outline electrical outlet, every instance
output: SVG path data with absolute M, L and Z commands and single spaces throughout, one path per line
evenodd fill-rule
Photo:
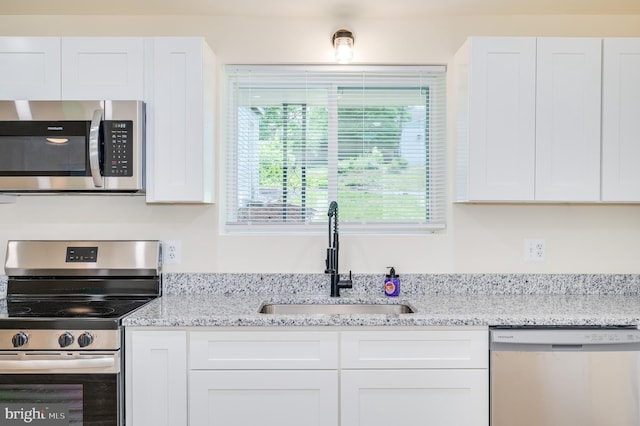
M 546 252 L 546 243 L 545 239 L 537 238 L 524 239 L 524 262 L 541 262 L 545 260 Z
M 163 246 L 163 263 L 168 264 L 181 264 L 181 240 L 165 240 Z

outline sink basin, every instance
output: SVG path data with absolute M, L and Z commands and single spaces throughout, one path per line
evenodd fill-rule
M 344 314 L 350 315 L 371 314 L 384 314 L 388 315 L 395 314 L 409 314 L 414 312 L 408 305 L 400 304 L 363 304 L 357 303 L 335 304 L 317 304 L 313 303 L 307 304 L 275 304 L 264 304 L 258 313 L 265 314 L 281 314 L 286 315 L 297 314 L 302 315 L 323 314 L 327 315 Z

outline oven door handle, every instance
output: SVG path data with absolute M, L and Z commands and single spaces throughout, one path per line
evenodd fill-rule
M 93 114 L 90 126 L 89 143 L 89 164 L 94 186 L 98 188 L 103 187 L 102 178 L 100 173 L 99 154 L 99 129 L 103 113 L 103 109 L 96 109 Z
M 11 371 L 15 370 L 26 371 L 78 370 L 97 369 L 114 369 L 116 360 L 112 355 L 108 357 L 102 357 L 79 359 L 47 359 L 49 360 L 35 359 L 7 360 L 0 360 L 0 371 Z

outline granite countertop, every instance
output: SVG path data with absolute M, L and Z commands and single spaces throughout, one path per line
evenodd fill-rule
M 406 291 L 396 298 L 381 296 L 379 277 L 359 276 L 361 284 L 356 291 L 343 291 L 344 296 L 332 299 L 323 287 L 326 280 L 323 276 L 288 277 L 282 285 L 282 276 L 242 276 L 219 274 L 176 274 L 165 278 L 164 295 L 123 319 L 124 326 L 190 327 L 279 326 L 502 326 L 519 325 L 542 326 L 636 326 L 640 324 L 640 277 L 633 275 L 517 275 L 483 275 L 409 276 L 404 286 Z M 410 305 L 416 313 L 387 315 L 277 315 L 258 313 L 263 303 L 401 303 Z M 293 288 L 286 284 L 293 281 L 300 285 Z
M 122 320 L 125 326 L 161 326 L 182 327 L 205 326 L 450 326 L 481 325 L 488 326 L 511 325 L 621 326 L 640 325 L 640 296 L 596 295 L 437 295 L 389 299 L 373 297 L 343 297 L 335 300 L 327 296 L 305 296 L 287 297 L 268 295 L 239 296 L 235 295 L 167 295 L 154 301 Z M 263 303 L 406 303 L 414 309 L 414 314 L 374 315 L 276 315 L 257 313 Z

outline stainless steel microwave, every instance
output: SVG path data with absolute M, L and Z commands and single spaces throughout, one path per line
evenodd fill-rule
M 141 101 L 103 101 L 0 101 L 0 192 L 28 193 L 33 192 L 145 192 L 145 104 Z

